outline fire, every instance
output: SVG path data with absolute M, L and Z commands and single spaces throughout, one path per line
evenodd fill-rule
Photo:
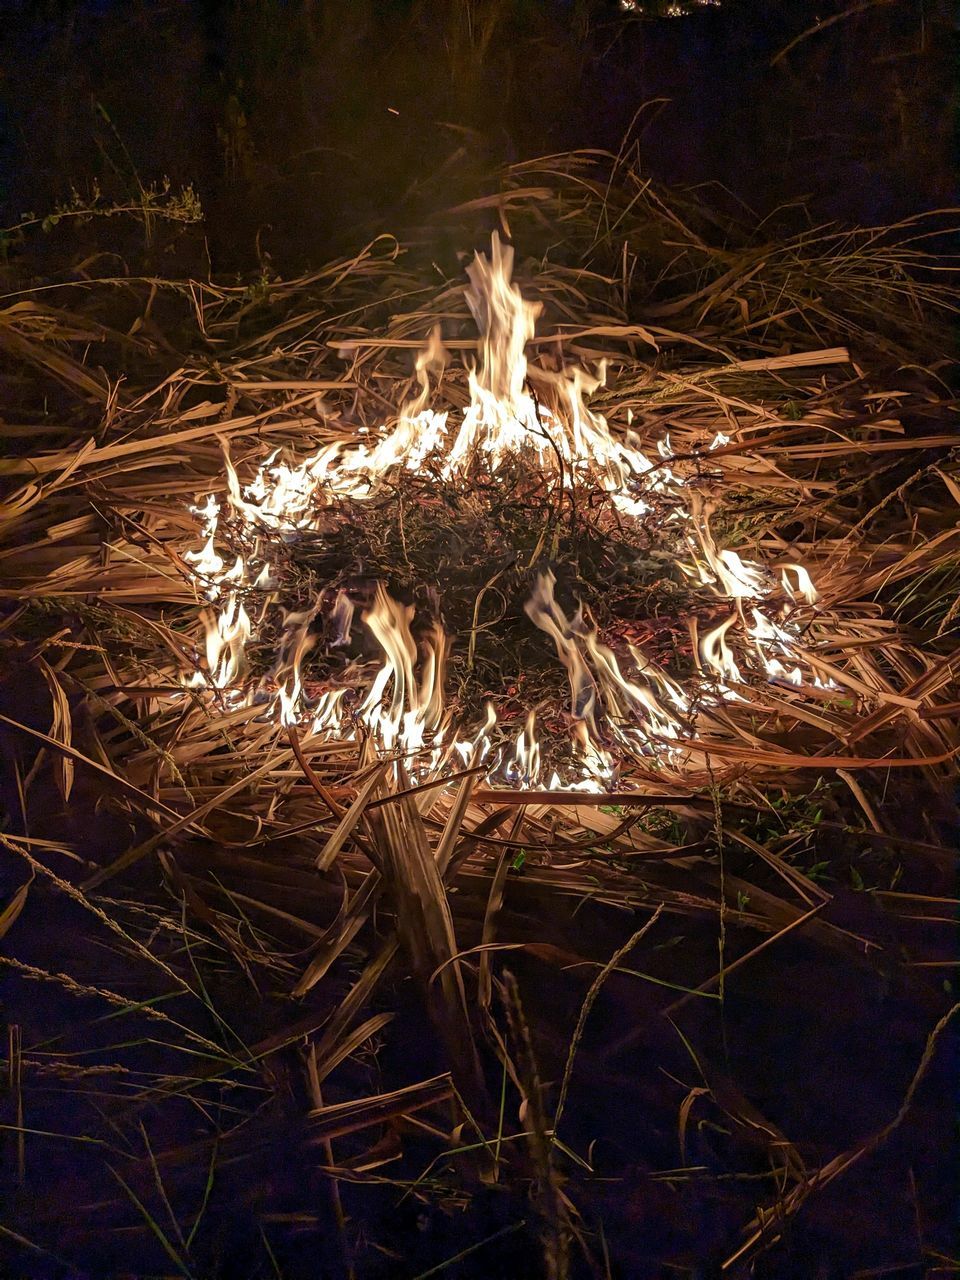
M 215 542 L 220 516 L 220 506 L 213 494 L 207 496 L 203 505 L 190 508 L 194 513 L 201 517 L 203 524 L 203 535 L 206 540 L 201 550 L 196 552 L 187 551 L 183 557 L 186 562 L 194 566 L 194 575 L 208 582 L 207 590 L 208 594 L 212 591 L 212 599 L 219 593 L 219 582 L 224 571 L 224 559 L 216 552 Z
M 535 401 L 526 388 L 527 376 L 526 344 L 535 334 L 535 323 L 541 311 L 540 305 L 526 302 L 512 280 L 513 248 L 503 247 L 495 233 L 489 260 L 477 254 L 467 273 L 470 283 L 465 298 L 481 333 L 479 366 L 469 371 L 470 403 L 443 468 L 446 476 L 467 469 L 480 451 L 492 471 L 509 454 L 529 445 L 542 455 L 550 446 Z
M 534 787 L 538 783 L 540 774 L 540 749 L 536 731 L 535 712 L 530 710 L 523 728 L 517 738 L 513 752 L 508 758 L 503 772 L 507 780 L 525 787 Z
M 808 604 L 816 604 L 819 596 L 807 570 L 801 565 L 791 564 L 783 567 L 781 574 L 781 579 L 784 591 L 794 600 L 799 597 Z M 796 574 L 797 582 L 795 587 L 790 580 L 790 573 Z
M 249 679 L 246 649 L 276 601 L 277 582 L 260 547 L 317 528 L 324 509 L 337 499 L 367 500 L 397 467 L 452 481 L 479 469 L 492 475 L 512 457 L 523 454 L 546 477 L 564 486 L 599 490 L 623 518 L 639 520 L 659 510 L 665 545 L 675 546 L 677 563 L 688 577 L 731 605 L 732 613 L 700 636 L 698 686 L 690 694 L 634 645 L 618 656 L 602 639 L 580 604 L 569 617 L 555 598 L 556 577 L 549 570 L 538 575 L 524 609 L 530 622 L 550 639 L 567 676 L 575 777 L 565 785 L 588 790 L 610 789 L 625 755 L 679 765 L 698 710 L 713 700 L 738 701 L 751 679 L 827 688 L 814 673 L 806 675 L 796 653 L 801 633 L 799 613 L 816 607 L 818 594 L 808 569 L 794 562 L 770 568 L 718 544 L 711 523 L 715 504 L 701 497 L 665 435 L 657 444 L 657 462 L 641 450 L 630 416 L 617 432 L 589 404 L 605 376 L 577 367 L 558 369 L 528 367 L 527 350 L 542 308 L 524 297 L 513 279 L 514 251 L 494 234 L 490 256 L 477 254 L 467 271 L 466 301 L 479 330 L 477 360 L 468 370 L 469 403 L 456 424 L 430 405 L 449 359 L 437 325 L 416 362 L 417 393 L 389 423 L 351 444 L 329 442 L 301 462 L 277 450 L 262 460 L 249 482 L 243 483 L 224 444 L 225 493 L 204 495 L 191 510 L 199 519 L 203 546 L 182 556 L 208 605 L 204 610 L 205 658 L 188 682 L 258 703 L 266 716 L 329 738 L 369 737 L 380 751 L 413 760 L 412 776 L 479 763 L 516 786 L 534 787 L 542 777 L 541 747 L 533 710 L 512 742 L 495 747 L 497 715 L 488 704 L 483 725 L 444 744 L 453 712 L 445 703 L 445 675 L 451 641 L 435 618 L 416 640 L 414 607 L 399 603 L 379 584 L 361 620 L 382 650 L 382 664 L 368 682 L 349 667 L 341 684 L 312 695 L 305 667 L 314 646 L 313 624 L 323 609 L 335 647 L 350 644 L 357 603 L 341 589 L 332 605 L 323 593 L 308 610 L 284 616 L 276 662 L 256 684 Z M 704 453 L 728 444 L 731 438 L 718 430 Z M 555 772 L 548 786 L 563 785 Z M 669 497 L 668 514 L 657 503 Z
M 726 687 L 729 683 L 742 684 L 743 678 L 727 640 L 727 634 L 738 621 L 738 616 L 734 614 L 702 638 L 700 645 L 700 654 L 708 669 L 717 675 Z M 726 688 L 728 696 L 734 692 Z
M 677 737 L 681 724 L 674 712 L 688 709 L 683 692 L 635 649 L 631 652 L 638 669 L 638 678 L 625 677 L 615 654 L 601 643 L 595 629 L 585 622 L 581 605 L 570 619 L 554 598 L 555 576 L 550 572 L 540 575 L 525 611 L 533 623 L 552 637 L 559 657 L 567 672 L 571 695 L 570 714 L 574 724 L 574 735 L 588 776 L 612 782 L 615 771 L 612 757 L 604 742 L 616 741 L 622 746 L 651 755 L 664 748 L 664 740 Z M 664 703 L 672 702 L 673 710 Z
M 417 647 L 410 629 L 415 608 L 400 604 L 391 598 L 380 584 L 372 607 L 362 618 L 382 647 L 387 659 L 372 684 L 360 710 L 360 719 L 387 751 L 399 746 L 406 752 L 418 752 L 428 740 L 437 741 L 444 710 L 443 688 L 448 639 L 435 622 L 425 646 L 426 653 L 419 682 L 413 671 L 417 660 Z M 387 687 L 392 686 L 389 707 L 382 706 Z
M 245 647 L 252 633 L 251 622 L 244 606 L 235 593 L 231 593 L 227 598 L 226 604 L 215 618 L 208 612 L 205 617 L 206 629 L 206 663 L 211 685 L 218 689 L 228 688 L 241 680 L 246 671 Z

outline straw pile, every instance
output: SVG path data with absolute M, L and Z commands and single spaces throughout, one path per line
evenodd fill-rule
M 933 247 L 942 217 L 871 230 L 814 229 L 770 243 L 642 180 L 626 158 L 576 155 L 507 170 L 496 194 L 300 279 L 253 287 L 129 278 L 26 290 L 0 309 L 0 366 L 5 398 L 0 740 L 7 765 L 2 963 L 18 1004 L 28 990 L 64 1033 L 9 1032 L 10 1166 L 28 1187 L 51 1143 L 69 1146 L 83 1215 L 68 1231 L 43 1197 L 3 1232 L 27 1255 L 118 1260 L 134 1239 L 142 1265 L 193 1275 L 231 1274 L 224 1220 L 283 1275 L 298 1275 L 297 1240 L 318 1240 L 329 1275 L 427 1274 L 461 1254 L 528 1274 L 647 1274 L 697 1255 L 696 1206 L 713 1205 L 709 1254 L 735 1275 L 780 1245 L 788 1222 L 903 1124 L 949 1018 L 951 806 L 945 790 L 960 743 L 956 633 L 960 612 L 960 482 L 953 405 L 945 384 L 953 292 Z M 495 218 L 518 246 L 523 291 L 545 303 L 538 358 L 610 363 L 592 405 L 688 457 L 718 430 L 734 441 L 712 451 L 702 483 L 718 542 L 805 564 L 821 592 L 807 657 L 833 686 L 819 694 L 756 681 L 715 711 L 696 771 L 633 770 L 644 792 L 553 801 L 549 793 L 491 792 L 468 770 L 446 785 L 414 784 L 355 741 L 316 741 L 183 685 L 202 650 L 202 599 L 182 554 L 197 541 L 192 502 L 222 485 L 224 445 L 242 475 L 278 446 L 304 454 L 392 416 L 413 391 L 412 358 L 438 322 L 452 351 L 474 348 L 458 260 L 437 245 L 477 245 Z M 785 1133 L 737 1083 L 725 1021 L 733 988 L 776 975 L 777 954 L 839 984 L 884 982 L 913 1009 L 893 1104 L 847 1134 Z M 289 550 L 290 599 L 354 572 L 421 592 L 439 538 L 450 536 L 422 484 L 407 478 L 365 511 L 341 509 L 321 545 Z M 610 575 L 619 532 L 593 523 L 579 540 L 576 585 L 608 633 L 693 662 L 697 603 L 654 545 L 629 545 L 633 577 Z M 522 472 L 490 495 L 463 494 L 452 520 L 470 551 L 440 588 L 458 628 L 480 627 L 511 607 L 489 521 L 528 567 L 546 545 L 561 561 L 573 527 L 525 490 Z M 453 669 L 464 705 L 493 690 L 522 708 L 551 694 L 543 636 L 497 647 L 491 622 Z M 649 1122 L 626 1153 L 590 1095 L 624 1098 L 637 1049 L 663 1068 L 634 1101 Z M 465 377 L 451 368 L 442 382 L 447 405 L 466 403 Z M 699 1121 L 714 1133 L 709 1158 L 690 1154 Z M 664 1196 L 688 1206 L 663 1232 Z M 628 1219 L 610 1218 L 614 1181 Z

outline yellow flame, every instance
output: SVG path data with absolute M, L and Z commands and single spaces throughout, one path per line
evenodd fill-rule
M 738 621 L 738 615 L 734 614 L 714 629 L 705 634 L 701 639 L 700 648 L 701 657 L 708 667 L 724 682 L 742 683 L 742 676 L 726 639 L 728 631 Z
M 418 649 L 410 628 L 415 610 L 392 599 L 379 583 L 372 607 L 362 615 L 384 652 L 386 661 L 375 678 L 360 708 L 360 716 L 370 732 L 388 750 L 399 748 L 406 752 L 417 752 L 440 730 L 444 711 L 444 680 L 448 641 L 439 625 L 435 622 L 425 643 L 426 653 L 419 682 L 414 675 Z M 385 706 L 383 701 L 390 686 L 390 703 Z
M 596 685 L 581 651 L 580 645 L 584 629 L 581 610 L 569 620 L 555 599 L 554 592 L 556 580 L 551 570 L 538 576 L 533 592 L 523 607 L 531 621 L 554 640 L 558 656 L 566 669 L 571 692 L 570 713 L 575 720 L 585 720 L 590 727 L 594 727 L 594 711 L 596 700 Z
M 534 787 L 540 779 L 540 749 L 536 731 L 535 712 L 531 710 L 526 718 L 524 726 L 518 735 L 513 752 L 507 759 L 504 769 L 505 775 L 510 782 L 518 782 L 525 787 Z
M 555 577 L 550 571 L 539 575 L 525 610 L 533 623 L 553 638 L 559 657 L 567 672 L 571 693 L 571 715 L 575 721 L 574 735 L 591 774 L 612 776 L 612 759 L 601 743 L 597 717 L 602 713 L 610 732 L 624 744 L 643 747 L 653 738 L 676 738 L 681 723 L 664 702 L 669 701 L 681 713 L 688 708 L 683 691 L 632 646 L 631 655 L 640 673 L 639 680 L 626 678 L 613 651 L 601 643 L 595 629 L 584 621 L 581 608 L 569 619 L 554 597 Z
M 781 580 L 785 591 L 789 597 L 795 601 L 798 597 L 812 605 L 818 602 L 819 595 L 806 568 L 796 564 L 790 564 L 783 567 L 781 574 Z M 797 581 L 796 586 L 791 583 L 789 573 L 795 574 Z
M 773 622 L 757 608 L 752 608 L 754 623 L 748 630 L 768 679 L 780 679 L 796 685 L 804 683 L 802 673 L 798 665 L 789 671 L 779 658 L 767 650 L 772 648 L 782 656 L 789 656 L 792 648 L 792 637 Z
M 208 612 L 204 615 L 206 635 L 205 640 L 207 668 L 211 685 L 219 689 L 224 689 L 239 682 L 246 672 L 245 647 L 252 633 L 251 623 L 245 608 L 234 592 L 227 597 L 225 605 L 215 617 Z
M 734 550 L 718 548 L 710 526 L 713 504 L 703 500 L 699 494 L 691 491 L 689 498 L 692 534 L 688 536 L 688 542 L 694 554 L 694 566 L 680 566 L 689 576 L 697 578 L 701 584 L 711 587 L 719 595 L 729 599 L 755 598 L 769 594 L 770 589 L 763 566 L 744 560 Z

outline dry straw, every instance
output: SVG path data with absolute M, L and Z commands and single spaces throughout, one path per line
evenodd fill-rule
M 551 1274 L 565 1274 L 577 1232 L 574 1161 L 554 1148 L 549 1100 L 515 990 L 501 973 L 514 951 L 537 956 L 572 981 L 583 958 L 549 924 L 587 900 L 624 914 L 623 938 L 634 933 L 634 913 L 724 933 L 726 955 L 677 979 L 644 950 L 630 956 L 673 1012 L 714 997 L 724 974 L 768 956 L 793 933 L 858 965 L 872 940 L 827 919 L 832 893 L 791 854 L 822 836 L 937 861 L 937 829 L 899 822 L 888 789 L 908 785 L 933 814 L 960 747 L 956 631 L 960 578 L 955 405 L 943 383 L 955 294 L 935 247 L 946 217 L 933 215 L 884 229 L 812 228 L 769 242 L 655 187 L 623 157 L 579 153 L 507 169 L 496 193 L 445 214 L 442 238 L 472 249 L 496 218 L 518 244 L 523 287 L 545 302 L 538 358 L 609 362 L 594 406 L 686 455 L 719 429 L 731 440 L 711 455 L 708 481 L 717 528 L 743 549 L 800 560 L 814 572 L 822 600 L 804 659 L 838 687 L 819 699 L 782 685 L 750 682 L 699 721 L 696 768 L 659 770 L 641 757 L 627 764 L 618 794 L 497 793 L 469 772 L 448 788 L 416 784 L 361 757 L 356 741 L 314 741 L 182 687 L 202 647 L 201 604 L 182 555 L 197 533 L 187 505 L 220 482 L 225 446 L 242 473 L 273 448 L 306 451 L 387 419 L 410 394 L 412 354 L 439 321 L 453 351 L 473 347 L 457 262 L 434 262 L 432 228 L 375 240 L 355 256 L 255 295 L 208 281 L 92 280 L 6 298 L 0 317 L 5 402 L 0 637 L 9 682 L 35 690 L 29 716 L 9 700 L 0 721 L 7 758 L 16 761 L 23 837 L 10 842 L 33 869 L 84 883 L 77 900 L 130 919 L 136 902 L 166 928 L 124 949 L 129 956 L 182 931 L 157 959 L 177 977 L 178 1015 L 149 1018 L 168 1034 L 191 1020 L 182 1079 L 144 1084 L 141 1098 L 174 1091 L 208 1108 L 216 1083 L 244 1081 L 254 1066 L 266 1092 L 283 1054 L 307 1044 L 314 1090 L 339 1071 L 337 1101 L 311 1107 L 308 1119 L 329 1166 L 342 1142 L 352 1143 L 332 1178 L 407 1177 L 400 1149 L 412 1133 L 446 1151 L 462 1188 L 519 1172 L 537 1183 L 537 1230 Z M 430 1049 L 420 1081 L 382 1088 L 364 1062 L 393 1032 L 401 975 L 417 980 Z M 244 1025 L 240 1009 L 210 1018 L 213 978 L 199 978 L 201 965 L 235 965 L 272 1011 Z M 806 1174 L 777 1155 L 784 1176 L 776 1231 L 840 1166 Z M 11 965 L 15 952 L 40 884 L 36 877 L 0 916 Z M 101 851 L 77 830 L 106 810 L 120 817 L 126 843 Z M 928 909 L 892 884 L 883 903 L 892 920 Z M 20 966 L 25 976 L 96 996 L 99 985 Z M 440 390 L 451 408 L 467 401 L 463 373 L 448 369 Z M 645 600 L 673 625 L 653 574 Z M 27 1050 L 19 1066 L 28 1095 L 33 1065 L 47 1060 Z M 225 1119 L 199 1145 L 218 1159 Z M 517 1094 L 531 1134 L 513 1141 Z M 791 818 L 762 836 L 764 819 L 790 805 Z M 171 1174 L 190 1154 L 167 1152 L 156 1163 Z M 743 1249 L 764 1247 L 763 1215 Z M 123 886 L 127 904 L 95 905 Z M 262 1094 L 231 1104 L 252 1115 Z M 497 1102 L 501 1068 L 510 1106 Z

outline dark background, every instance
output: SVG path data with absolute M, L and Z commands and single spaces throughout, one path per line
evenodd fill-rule
M 396 229 L 476 191 L 493 164 L 581 146 L 617 149 L 635 117 L 641 162 L 654 177 L 675 183 L 723 185 L 709 194 L 713 201 L 744 202 L 761 217 L 782 204 L 805 198 L 813 217 L 872 223 L 955 202 L 954 125 L 955 7 L 946 0 L 886 0 L 853 7 L 845 0 L 730 0 L 714 6 L 692 4 L 689 16 L 626 13 L 612 0 L 200 0 L 23 0 L 5 5 L 0 112 L 0 225 L 13 225 L 25 211 L 43 216 L 75 190 L 85 199 L 96 179 L 105 198 L 122 203 L 142 185 L 169 177 L 175 188 L 192 182 L 202 201 L 207 245 L 214 270 L 249 269 L 264 250 L 284 270 L 326 257 L 374 229 Z M 815 28 L 778 60 L 777 54 L 809 28 Z

